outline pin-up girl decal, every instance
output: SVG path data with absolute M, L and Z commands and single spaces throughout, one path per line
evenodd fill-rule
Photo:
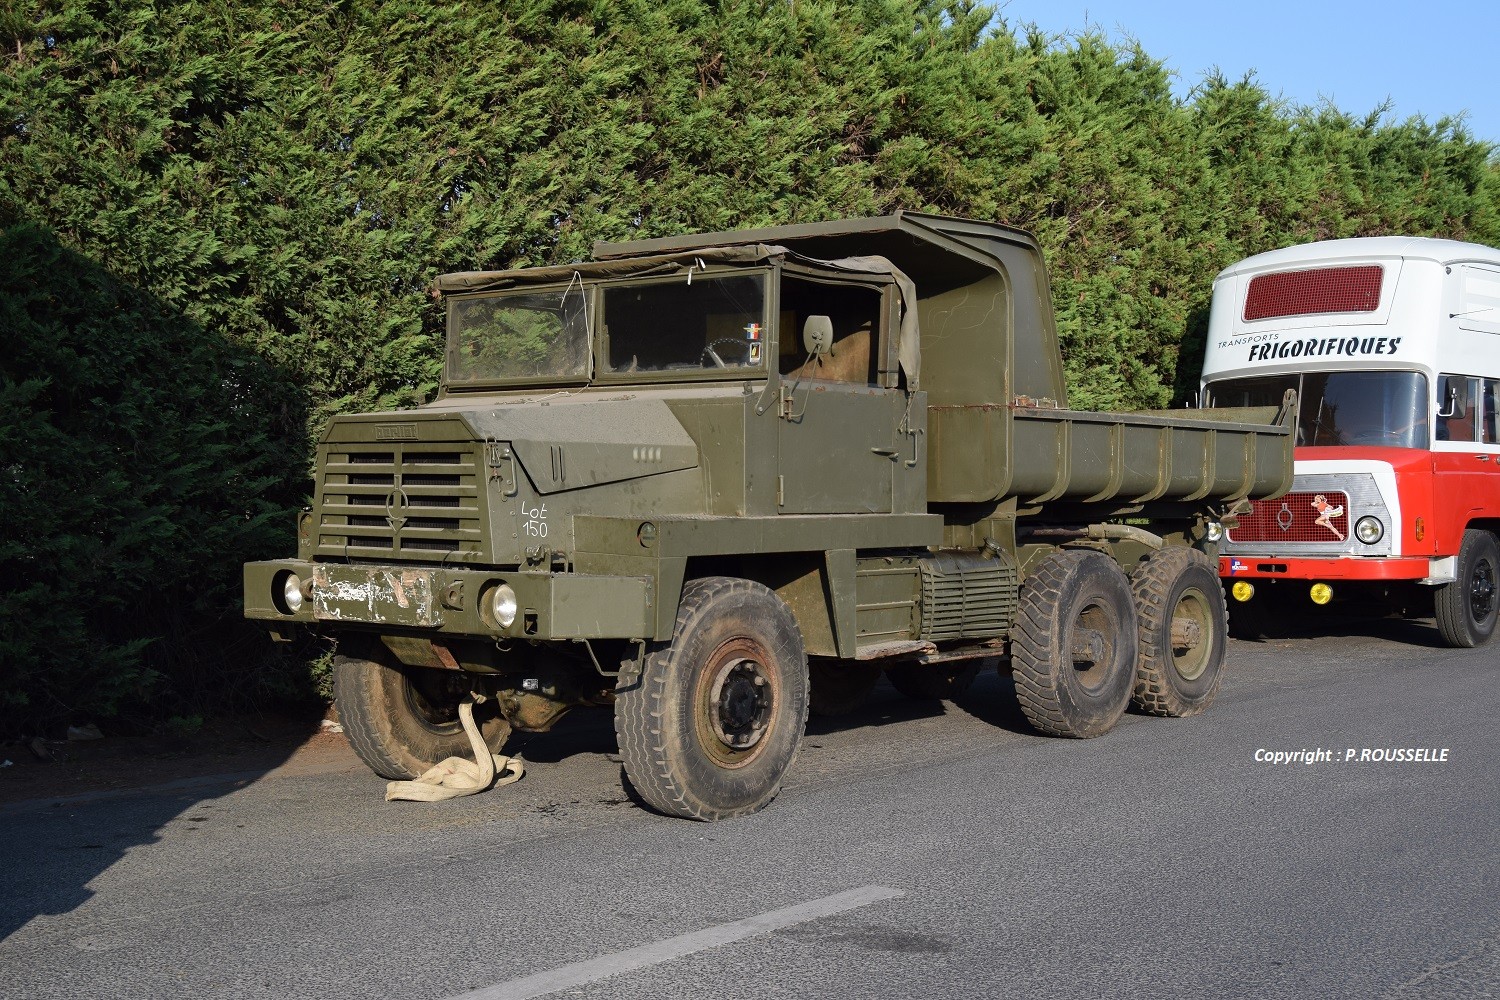
M 1324 495 L 1318 494 L 1314 498 L 1311 504 L 1318 513 L 1315 523 L 1330 530 L 1340 541 L 1344 540 L 1344 535 L 1337 530 L 1332 521 L 1344 513 L 1344 507 L 1330 505 Z

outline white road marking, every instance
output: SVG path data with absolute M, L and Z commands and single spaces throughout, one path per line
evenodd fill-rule
M 848 890 L 837 894 L 573 964 L 451 997 L 447 1000 L 528 1000 L 665 962 L 793 925 L 841 913 L 877 902 L 906 895 L 899 890 L 874 885 Z

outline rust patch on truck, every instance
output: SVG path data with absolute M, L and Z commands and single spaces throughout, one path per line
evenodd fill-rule
M 313 608 L 316 619 L 330 621 L 354 621 L 411 625 L 429 627 L 441 624 L 441 615 L 435 598 L 433 576 L 428 570 L 381 567 L 368 568 L 320 565 L 314 571 Z

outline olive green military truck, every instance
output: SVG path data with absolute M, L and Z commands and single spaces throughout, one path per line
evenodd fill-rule
M 336 702 L 354 748 L 382 776 L 405 779 L 468 747 L 456 709 L 472 699 L 482 734 L 497 749 L 512 730 L 544 731 L 573 706 L 612 704 L 625 774 L 642 801 L 668 814 L 710 820 L 756 811 L 774 797 L 799 745 L 808 711 L 847 711 L 885 673 L 900 692 L 916 698 L 954 696 L 989 662 L 1011 672 L 1024 714 L 1044 734 L 1089 738 L 1109 731 L 1132 699 L 1145 712 L 1182 717 L 1205 709 L 1219 688 L 1227 617 L 1214 563 L 1207 557 L 1237 501 L 1285 492 L 1292 477 L 1291 406 L 1124 414 L 1070 411 L 1042 256 L 1028 234 L 999 225 L 908 212 L 886 217 L 604 245 L 589 263 L 440 277 L 448 318 L 445 379 L 436 401 L 414 410 L 337 417 L 318 443 L 315 502 L 299 519 L 298 557 L 246 565 L 246 613 L 284 636 L 305 627 L 336 641 Z

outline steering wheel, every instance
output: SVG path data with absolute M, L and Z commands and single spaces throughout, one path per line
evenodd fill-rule
M 731 337 L 725 337 L 716 339 L 707 344 L 700 355 L 700 365 L 710 360 L 715 367 L 724 368 L 729 367 L 715 349 L 716 345 L 724 344 L 737 345 L 743 349 L 747 362 L 750 351 L 748 346 L 752 341 Z

